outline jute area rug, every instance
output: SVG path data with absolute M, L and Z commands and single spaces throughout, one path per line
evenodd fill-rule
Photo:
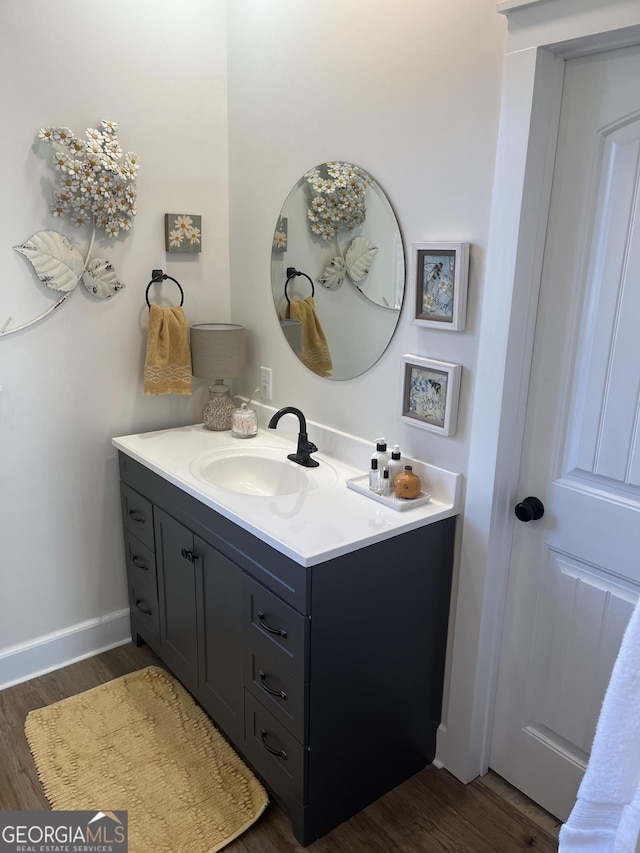
M 269 803 L 265 790 L 182 686 L 164 670 L 151 666 L 28 714 L 24 730 L 46 795 L 54 810 L 128 810 L 129 853 L 214 853 L 237 837 L 256 821 Z

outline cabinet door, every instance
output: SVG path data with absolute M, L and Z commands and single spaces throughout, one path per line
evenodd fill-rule
M 199 698 L 204 707 L 231 740 L 238 744 L 244 740 L 243 634 L 242 627 L 242 572 L 237 566 L 218 551 L 197 537 L 194 544 L 198 555 L 197 570 L 198 594 L 198 619 L 201 626 L 199 653 Z
M 160 619 L 160 644 L 163 658 L 179 679 L 194 693 L 197 688 L 197 616 L 195 571 L 197 555 L 194 551 L 193 534 L 185 527 L 155 506 L 154 512 Z

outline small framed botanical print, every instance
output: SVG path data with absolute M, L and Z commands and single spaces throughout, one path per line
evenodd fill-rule
M 173 253 L 197 253 L 202 251 L 202 245 L 201 216 L 193 214 L 177 214 L 165 213 L 165 251 Z
M 402 375 L 402 396 L 401 419 L 411 424 L 447 436 L 454 435 L 456 430 L 461 373 L 462 369 L 460 365 L 425 358 L 405 353 L 402 357 L 403 368 Z
M 469 243 L 412 243 L 412 271 L 411 282 L 413 298 L 412 323 L 416 325 L 458 331 L 464 330 L 466 319 L 469 249 Z

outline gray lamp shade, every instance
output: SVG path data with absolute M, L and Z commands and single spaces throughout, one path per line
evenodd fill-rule
M 245 369 L 245 327 L 240 325 L 209 323 L 192 325 L 190 329 L 190 340 L 192 363 L 192 375 L 196 377 L 210 380 L 215 379 L 236 378 L 242 375 Z

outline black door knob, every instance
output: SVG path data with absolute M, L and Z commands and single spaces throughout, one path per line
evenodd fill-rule
M 523 522 L 528 522 L 540 519 L 544 514 L 544 505 L 537 497 L 529 496 L 524 499 L 515 506 L 515 514 L 518 519 Z

